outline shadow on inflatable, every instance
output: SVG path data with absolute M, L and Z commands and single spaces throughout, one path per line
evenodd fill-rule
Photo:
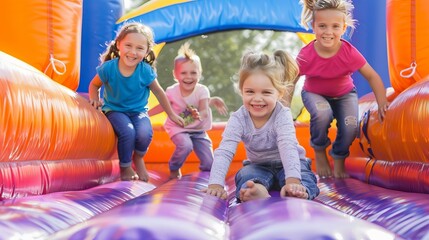
M 244 147 L 240 145 L 229 172 L 226 186 L 229 196 L 227 202 L 200 192 L 208 184 L 208 172 L 198 172 L 198 161 L 193 153 L 183 168 L 185 175 L 181 180 L 168 180 L 168 159 L 175 148 L 162 126 L 163 118 L 153 118 L 154 138 L 145 160 L 150 171 L 150 182 L 118 182 L 119 174 L 114 132 L 104 115 L 90 106 L 86 98 L 87 86 L 93 76 L 105 42 L 114 37 L 116 29 L 126 21 L 141 21 L 154 29 L 159 49 L 166 43 L 200 34 L 235 29 L 263 29 L 297 32 L 304 41 L 309 35 L 298 25 L 301 9 L 298 0 L 239 1 L 221 0 L 217 1 L 153 0 L 125 15 L 122 0 L 108 0 L 102 5 L 93 1 L 65 0 L 55 1 L 26 0 L 24 4 L 12 1 L 6 2 L 0 12 L 4 16 L 0 28 L 8 37 L 0 38 L 0 148 L 1 214 L 0 239 L 292 239 L 429 239 L 429 202 L 426 195 L 429 191 L 429 127 L 429 65 L 429 18 L 424 11 L 429 8 L 429 3 L 423 0 L 407 1 L 386 0 L 373 3 L 355 2 L 356 15 L 360 24 L 354 35 L 370 36 L 372 48 L 357 41 L 358 47 L 376 69 L 387 81 L 390 106 L 384 121 L 379 123 L 376 102 L 372 93 L 358 86 L 359 92 L 365 93 L 359 100 L 360 132 L 351 149 L 352 153 L 345 163 L 351 178 L 342 180 L 319 179 L 321 194 L 313 201 L 289 198 L 283 199 L 274 193 L 271 199 L 237 204 L 234 198 L 235 189 L 233 176 L 245 158 Z M 296 121 L 296 129 L 299 142 L 307 149 L 308 157 L 315 159 L 309 144 L 309 125 L 307 121 Z M 225 123 L 217 122 L 209 133 L 216 149 L 219 143 Z M 371 55 L 384 49 L 389 57 L 382 61 Z M 335 137 L 335 125 L 329 135 Z M 377 28 L 379 22 L 388 23 Z M 157 104 L 151 99 L 150 106 Z

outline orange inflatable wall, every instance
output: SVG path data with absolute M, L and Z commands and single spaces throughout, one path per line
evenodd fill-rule
M 76 90 L 79 84 L 81 37 L 82 5 L 82 0 L 75 0 L 57 1 L 49 0 L 45 1 L 35 0 L 27 0 L 25 1 L 3 1 L 0 10 L 0 16 L 2 16 L 0 23 L 0 30 L 2 34 L 0 41 L 1 50 L 31 65 L 37 69 L 45 73 L 53 80 L 70 89 Z
M 38 160 L 62 160 L 85 159 L 109 159 L 113 156 L 115 149 L 115 137 L 113 129 L 107 119 L 100 111 L 96 111 L 85 98 L 81 97 L 75 92 L 53 81 L 45 75 L 27 64 L 0 51 L 0 84 L 1 88 L 0 97 L 0 145 L 1 149 L 0 156 L 0 162 Z
M 429 143 L 428 139 L 429 131 L 427 125 L 429 121 L 428 106 L 429 95 L 427 91 L 429 87 L 429 16 L 426 12 L 429 7 L 429 1 L 423 0 L 412 0 L 408 1 L 398 0 L 387 0 L 387 32 L 389 63 L 389 69 L 393 89 L 389 89 L 388 94 L 390 105 L 385 120 L 381 123 L 378 118 L 377 105 L 373 94 L 369 94 L 360 99 L 361 128 L 360 143 L 367 156 L 388 161 L 429 162 Z
M 386 0 L 387 8 L 387 39 L 389 67 L 389 72 L 391 80 L 391 84 L 395 91 L 399 93 L 415 83 L 425 78 L 429 73 L 429 16 L 427 12 L 429 8 L 429 1 L 423 0 Z

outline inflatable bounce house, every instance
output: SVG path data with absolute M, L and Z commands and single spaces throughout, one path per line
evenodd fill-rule
M 123 0 L 88 1 L 76 0 L 23 0 L 3 2 L 1 10 L 0 67 L 0 239 L 429 239 L 429 126 L 429 17 L 426 12 L 429 7 L 427 0 L 393 0 L 355 1 L 355 16 L 360 23 L 350 40 L 365 56 L 382 77 L 388 89 L 390 107 L 383 122 L 378 121 L 375 99 L 362 77 L 354 76 L 360 95 L 360 133 L 352 147 L 352 153 L 346 162 L 349 179 L 319 179 L 320 194 L 314 201 L 276 197 L 237 204 L 233 196 L 235 188 L 232 176 L 245 158 L 243 147 L 239 148 L 231 167 L 226 187 L 230 195 L 226 201 L 204 194 L 200 190 L 208 185 L 208 173 L 198 172 L 194 155 L 189 156 L 182 179 L 168 180 L 166 172 L 168 159 L 174 147 L 162 127 L 162 123 L 154 120 L 155 135 L 145 160 L 151 176 L 149 183 L 138 181 L 118 181 L 119 171 L 114 132 L 104 115 L 90 106 L 86 98 L 88 84 L 94 75 L 100 53 L 104 50 L 106 42 L 112 40 L 118 27 L 126 21 L 139 21 L 153 27 L 159 52 L 163 44 L 197 35 L 234 29 L 261 29 L 294 32 L 300 35 L 303 41 L 309 38 L 308 33 L 299 25 L 301 8 L 298 0 L 153 0 L 124 15 Z M 311 158 L 313 152 L 309 146 L 309 122 L 296 122 L 297 136 Z M 218 121 L 210 132 L 215 148 L 218 144 L 225 123 Z

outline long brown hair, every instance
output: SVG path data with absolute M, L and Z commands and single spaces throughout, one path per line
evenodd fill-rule
M 115 58 L 119 58 L 119 50 L 117 46 L 117 43 L 124 39 L 127 34 L 132 33 L 138 33 L 142 34 L 146 37 L 148 44 L 149 53 L 147 55 L 143 60 L 153 67 L 156 59 L 155 53 L 153 52 L 153 48 L 155 44 L 154 40 L 154 36 L 153 32 L 151 28 L 147 26 L 137 22 L 130 22 L 123 25 L 119 31 L 114 41 L 112 41 L 109 43 L 105 52 L 101 54 L 100 59 L 101 63 L 108 61 Z

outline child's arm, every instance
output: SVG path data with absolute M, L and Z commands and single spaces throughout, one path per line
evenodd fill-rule
M 216 108 L 216 109 L 221 115 L 226 116 L 228 115 L 228 109 L 225 103 L 222 98 L 215 96 L 216 97 L 211 97 L 209 101 L 209 106 L 212 107 Z
M 205 118 L 209 117 L 208 110 L 209 112 L 209 99 L 205 98 L 207 99 L 201 99 L 199 102 L 198 110 L 199 114 L 199 119 L 207 119 Z
M 282 197 L 289 196 L 302 198 L 306 198 L 306 188 L 302 185 L 301 180 L 301 173 L 300 166 L 301 168 L 300 157 L 300 146 L 296 137 L 296 132 L 290 108 L 280 111 L 276 116 L 275 123 L 275 130 L 277 133 L 277 142 L 280 156 L 286 177 L 285 178 L 285 185 L 281 188 L 280 194 Z
M 150 89 L 154 94 L 158 100 L 158 101 L 171 120 L 180 126 L 184 127 L 184 120 L 172 110 L 171 106 L 167 97 L 164 91 L 159 84 L 156 78 L 150 85 Z
M 241 141 L 241 136 L 244 131 L 242 125 L 243 119 L 234 116 L 234 113 L 229 120 L 226 126 L 222 135 L 222 140 L 219 146 L 214 152 L 214 161 L 210 173 L 209 183 L 208 188 L 201 190 L 211 195 L 216 196 L 222 199 L 227 199 L 227 193 L 223 186 L 225 185 L 225 178 L 228 171 L 230 165 L 234 156 L 238 145 Z
M 148 111 L 148 115 L 151 116 L 153 116 L 161 113 L 164 112 L 164 111 L 161 105 L 159 104 L 153 107 Z
M 100 94 L 100 89 L 103 83 L 102 82 L 98 75 L 98 73 L 91 81 L 89 85 L 89 90 L 88 88 L 89 94 L 89 101 L 91 105 L 98 109 L 102 106 L 102 102 L 100 101 L 100 97 L 99 92 Z
M 375 95 L 378 106 L 378 110 L 380 121 L 383 121 L 384 117 L 389 105 L 387 99 L 386 94 L 386 90 L 380 76 L 378 74 L 369 64 L 370 63 L 366 63 L 359 71 L 369 83 Z

